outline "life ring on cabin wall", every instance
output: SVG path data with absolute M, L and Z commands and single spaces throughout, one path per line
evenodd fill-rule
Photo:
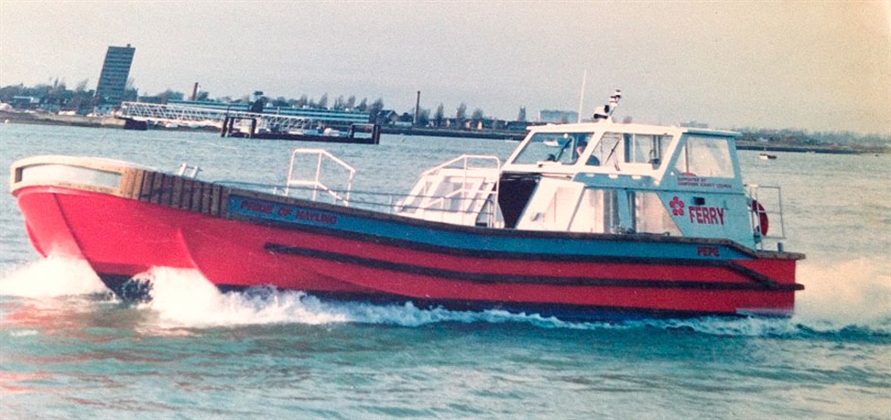
M 759 230 L 762 236 L 766 235 L 768 231 L 769 227 L 769 219 L 765 209 L 757 200 L 752 200 L 751 209 L 758 216 L 759 224 Z

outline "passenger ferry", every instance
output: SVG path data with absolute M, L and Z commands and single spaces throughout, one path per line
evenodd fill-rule
M 494 156 L 463 155 L 424 172 L 411 192 L 397 200 L 351 190 L 354 168 L 322 149 L 295 149 L 285 185 L 260 187 L 198 180 L 196 167 L 169 173 L 126 162 L 86 157 L 41 156 L 20 160 L 12 165 L 11 191 L 18 201 L 30 239 L 40 254 L 84 258 L 109 287 L 123 297 L 151 267 L 164 266 L 196 269 L 223 291 L 264 285 L 304 291 L 323 298 L 384 302 L 413 302 L 416 306 L 471 310 L 500 309 L 568 319 L 764 314 L 787 315 L 794 309 L 794 293 L 804 287 L 795 281 L 796 262 L 805 256 L 784 250 L 780 188 L 743 184 L 735 143 L 737 133 L 699 128 L 614 123 L 610 116 L 619 100 L 618 91 L 591 123 L 534 126 L 505 162 Z M 332 181 L 322 167 L 339 167 L 344 178 Z M 309 176 L 297 175 L 309 167 Z

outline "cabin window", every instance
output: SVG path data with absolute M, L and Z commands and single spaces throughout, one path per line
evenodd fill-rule
M 538 215 L 539 220 L 535 220 L 546 230 L 564 230 L 572 219 L 578 200 L 578 192 L 575 188 L 563 187 L 558 187 L 555 192 L 546 210 Z
M 623 207 L 627 215 L 628 201 L 634 194 L 623 191 L 608 189 L 586 189 L 583 194 L 574 218 L 570 227 L 570 231 L 592 233 L 624 233 L 633 228 L 633 220 L 622 221 Z
M 671 140 L 671 136 L 657 135 L 649 135 L 628 133 L 623 135 L 624 141 L 624 158 L 625 162 L 650 164 L 657 166 L 660 164 Z
M 568 230 L 578 205 L 584 188 L 584 184 L 561 179 L 549 178 L 542 178 L 536 188 L 533 196 L 524 211 L 517 228 L 532 230 L 563 231 Z
M 655 192 L 647 192 L 606 189 L 586 189 L 583 194 L 574 218 L 570 227 L 570 231 L 592 233 L 610 233 L 614 234 L 634 232 L 678 236 L 682 235 L 660 198 Z
M 686 144 L 680 152 L 675 168 L 680 173 L 685 175 L 703 177 L 734 178 L 735 176 L 728 138 L 691 136 L 687 138 Z
M 516 157 L 513 162 L 516 164 L 533 164 L 544 161 L 557 162 L 564 164 L 573 164 L 577 161 L 581 151 L 586 147 L 591 136 L 591 133 L 539 133 L 534 135 Z
M 622 135 L 618 133 L 604 133 L 601 139 L 593 149 L 589 158 L 585 164 L 595 166 L 608 165 L 617 166 L 619 157 L 622 152 L 619 147 L 622 143 Z
M 635 217 L 636 231 L 640 233 L 665 234 L 675 236 L 680 236 L 680 231 L 659 196 L 654 192 L 637 192 L 635 195 Z

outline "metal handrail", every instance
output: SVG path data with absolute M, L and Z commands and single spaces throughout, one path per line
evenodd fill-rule
M 352 184 L 356 171 L 354 168 L 324 149 L 305 149 L 300 148 L 292 150 L 288 175 L 284 191 L 284 195 L 290 195 L 291 187 L 299 187 L 303 186 L 312 187 L 312 200 L 317 201 L 317 194 L 320 189 L 337 201 L 340 201 L 344 206 L 349 206 L 349 202 Z M 330 188 L 321 181 L 321 173 L 323 158 L 327 158 L 347 171 L 348 175 L 347 180 L 347 187 L 343 195 L 339 194 L 339 191 Z M 311 155 L 316 154 L 316 167 L 315 174 L 312 180 L 307 180 L 294 178 L 294 171 L 297 155 Z
M 775 191 L 775 195 L 777 210 L 769 209 L 765 209 L 762 211 L 750 207 L 749 211 L 750 219 L 750 223 L 753 229 L 757 245 L 763 250 L 763 239 L 779 240 L 786 238 L 781 188 L 776 186 L 753 184 L 745 184 L 747 197 L 755 202 L 760 202 L 758 193 L 762 190 L 770 190 Z M 769 220 L 774 219 L 770 216 L 778 216 L 778 227 L 781 234 L 777 235 L 767 234 L 760 234 L 761 223 L 759 213 L 763 213 L 767 215 Z
M 432 176 L 439 176 L 443 170 L 457 170 L 462 172 L 455 177 L 461 177 L 459 188 L 442 196 L 430 196 L 429 187 L 421 190 L 415 190 L 415 195 L 410 195 L 405 198 L 425 198 L 430 200 L 422 200 L 423 205 L 409 206 L 406 200 L 401 200 L 394 212 L 399 213 L 408 210 L 412 213 L 418 210 L 440 212 L 443 217 L 445 213 L 463 213 L 462 220 L 471 205 L 479 200 L 483 200 L 483 207 L 487 201 L 492 200 L 497 204 L 500 180 L 496 174 L 500 173 L 501 162 L 498 157 L 489 155 L 477 155 L 465 154 L 447 161 L 425 171 L 418 177 L 419 181 Z M 478 197 L 479 188 L 475 189 L 469 188 L 470 179 L 482 179 L 480 186 L 491 185 L 492 193 L 487 197 Z M 459 211 L 445 210 L 445 203 L 449 200 L 454 200 L 456 196 L 460 196 Z M 495 176 L 490 177 L 485 174 L 480 176 L 471 172 L 480 170 L 491 171 Z M 487 217 L 487 222 L 491 223 L 494 218 L 494 211 L 491 205 Z M 481 164 L 472 165 L 474 160 L 494 163 L 494 167 Z
M 472 169 L 490 169 L 495 170 L 496 174 L 500 171 L 501 163 L 498 157 L 490 155 L 473 155 L 465 154 L 452 159 L 425 171 L 420 175 L 419 179 L 435 174 L 442 170 L 447 168 L 456 162 L 463 161 L 462 169 L 463 173 L 462 188 L 452 193 L 459 192 L 466 193 L 468 190 L 467 185 L 468 175 L 468 171 Z M 485 160 L 492 161 L 496 164 L 494 168 L 483 166 L 470 167 L 469 163 L 471 159 Z M 496 176 L 494 193 L 497 199 L 499 183 L 500 180 Z M 441 197 L 444 199 L 447 197 Z M 466 197 L 461 198 L 466 199 Z

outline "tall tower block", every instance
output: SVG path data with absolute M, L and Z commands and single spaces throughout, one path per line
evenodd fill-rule
M 129 43 L 126 47 L 109 46 L 107 51 L 96 91 L 96 97 L 99 106 L 111 108 L 119 106 L 123 98 L 135 50 Z

